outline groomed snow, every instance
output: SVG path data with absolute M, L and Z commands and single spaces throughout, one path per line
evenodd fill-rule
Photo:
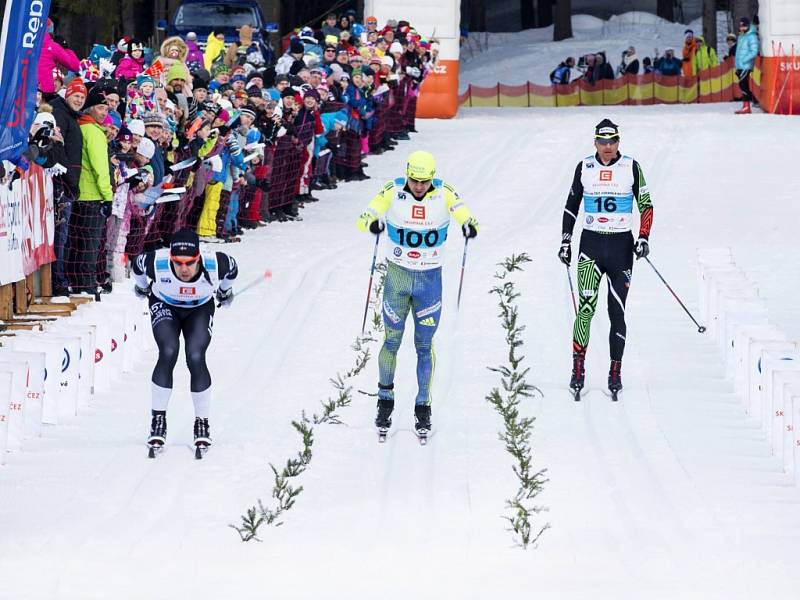
M 577 60 L 582 55 L 604 51 L 609 62 L 615 70 L 621 61 L 621 53 L 631 45 L 635 47 L 640 61 L 647 56 L 654 57 L 656 48 L 661 57 L 667 48 L 673 48 L 680 58 L 685 29 L 691 28 L 699 35 L 703 31 L 699 19 L 687 25 L 668 22 L 648 12 L 632 11 L 603 20 L 589 15 L 572 15 L 573 37 L 559 42 L 553 42 L 553 26 L 512 33 L 474 33 L 461 50 L 460 91 L 464 91 L 468 85 L 491 86 L 501 83 L 509 85 L 523 84 L 528 81 L 542 85 L 549 85 L 549 73 L 562 61 L 571 56 Z M 724 20 L 718 17 L 719 43 L 718 52 L 724 51 L 723 58 L 726 54 Z M 579 71 L 573 71 L 572 78 L 579 77 Z
M 675 107 L 465 110 L 453 121 L 418 121 L 419 132 L 393 152 L 369 159 L 372 179 L 319 194 L 321 201 L 305 209 L 303 222 L 271 225 L 226 248 L 239 259 L 243 284 L 270 267 L 273 280 L 218 313 L 209 360 L 216 390 L 211 419 L 215 445 L 201 463 L 190 452 L 192 416 L 185 365 L 179 360 L 169 418 L 169 450 L 155 462 L 145 459 L 152 352 L 86 413 L 46 432 L 0 466 L 0 598 L 70 600 L 220 598 L 403 598 L 740 599 L 794 597 L 800 584 L 796 551 L 800 540 L 800 492 L 783 473 L 741 410 L 713 343 L 699 334 L 646 265 L 636 264 L 628 307 L 628 344 L 623 371 L 626 388 L 624 401 L 614 405 L 600 392 L 607 373 L 607 321 L 604 296 L 595 319 L 587 369 L 590 393 L 580 405 L 567 397 L 572 317 L 564 269 L 556 258 L 563 205 L 576 161 L 590 153 L 593 125 L 607 115 L 622 126 L 623 150 L 641 161 L 656 205 L 651 258 L 693 311 L 696 307 L 695 248 L 730 245 L 737 261 L 760 286 L 774 322 L 798 340 L 796 197 L 794 152 L 800 120 L 762 115 L 735 117 L 732 104 Z M 305 488 L 282 528 L 262 530 L 264 542 L 244 545 L 227 526 L 258 498 L 270 501 L 269 462 L 280 463 L 299 447 L 289 421 L 331 394 L 328 378 L 351 365 L 349 345 L 359 331 L 373 238 L 358 234 L 353 221 L 384 180 L 402 174 L 407 152 L 421 147 L 437 155 L 440 175 L 456 186 L 481 221 L 481 233 L 469 250 L 461 311 L 454 311 L 463 242 L 451 228 L 434 392 L 434 435 L 426 449 L 419 447 L 411 432 L 414 374 L 412 335 L 407 333 L 397 376 L 398 406 L 393 434 L 385 446 L 378 446 L 373 429 L 374 399 L 358 394 L 353 406 L 341 412 L 347 425 L 318 430 L 311 469 L 299 481 Z M 550 527 L 535 550 L 514 549 L 500 514 L 516 488 L 510 460 L 496 437 L 501 421 L 483 398 L 498 380 L 484 367 L 501 363 L 507 353 L 490 289 L 496 262 L 524 250 L 534 260 L 517 280 L 531 382 L 543 389 L 544 397 L 526 402 L 525 411 L 538 417 L 533 440 L 536 465 L 547 468 L 550 480 L 541 498 Z M 374 360 L 354 387 L 373 391 L 378 373 Z

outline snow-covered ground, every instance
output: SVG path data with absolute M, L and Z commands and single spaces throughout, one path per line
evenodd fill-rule
M 512 33 L 473 33 L 461 50 L 460 87 L 462 92 L 469 85 L 490 86 L 500 83 L 510 85 L 523 84 L 528 81 L 542 85 L 549 85 L 549 73 L 562 61 L 571 56 L 577 59 L 584 54 L 605 51 L 608 60 L 615 70 L 621 62 L 621 53 L 631 45 L 635 47 L 640 61 L 645 57 L 663 56 L 666 49 L 671 47 L 680 58 L 686 28 L 692 28 L 698 35 L 702 33 L 702 25 L 699 19 L 688 24 L 670 23 L 648 12 L 629 12 L 604 20 L 588 15 L 572 15 L 573 37 L 559 42 L 553 42 L 553 26 Z M 718 53 L 722 57 L 727 56 L 725 12 L 719 12 L 718 17 Z M 573 78 L 579 73 L 573 70 Z
M 593 125 L 608 115 L 622 127 L 622 149 L 642 162 L 655 203 L 651 258 L 692 309 L 696 309 L 695 248 L 730 245 L 738 262 L 761 287 L 773 320 L 795 339 L 800 338 L 800 310 L 795 299 L 799 273 L 793 148 L 800 133 L 800 120 L 766 115 L 737 117 L 724 105 L 462 111 L 455 121 L 421 121 L 411 142 L 370 161 L 371 180 L 320 193 L 321 201 L 305 209 L 301 223 L 273 224 L 226 248 L 239 259 L 244 282 L 270 267 L 274 279 L 218 313 L 209 359 L 215 390 L 211 421 L 215 445 L 202 463 L 190 454 L 192 415 L 185 365 L 179 360 L 169 420 L 169 449 L 155 462 L 145 458 L 152 352 L 82 415 L 47 431 L 0 467 L 0 599 L 353 598 L 507 598 L 537 595 L 546 598 L 745 599 L 794 596 L 799 588 L 800 490 L 790 484 L 743 412 L 711 340 L 701 337 L 646 265 L 636 264 L 628 308 L 628 344 L 623 371 L 627 396 L 614 405 L 600 391 L 607 373 L 607 320 L 603 298 L 594 323 L 588 365 L 589 396 L 578 405 L 567 397 L 572 317 L 564 269 L 556 258 L 564 201 L 576 161 L 591 152 Z M 341 414 L 346 424 L 318 429 L 312 466 L 300 482 L 305 489 L 279 529 L 262 529 L 263 543 L 243 544 L 228 526 L 259 497 L 268 502 L 272 484 L 267 462 L 280 463 L 299 447 L 289 421 L 332 394 L 328 378 L 351 365 L 349 345 L 359 331 L 373 239 L 357 232 L 353 221 L 384 180 L 402 174 L 407 152 L 421 147 L 437 155 L 440 175 L 457 187 L 481 221 L 481 233 L 469 250 L 461 310 L 454 310 L 462 243 L 455 229 L 445 267 L 443 323 L 436 338 L 438 362 L 434 393 L 434 436 L 424 449 L 410 432 L 415 388 L 412 336 L 407 334 L 398 365 L 395 433 L 380 447 L 371 426 L 375 400 L 361 395 Z M 500 515 L 516 488 L 510 460 L 496 436 L 502 422 L 483 398 L 498 380 L 485 366 L 503 363 L 506 349 L 491 288 L 496 262 L 524 250 L 534 260 L 517 278 L 530 378 L 545 394 L 523 405 L 537 419 L 533 441 L 536 467 L 547 467 L 550 480 L 540 498 L 551 526 L 536 549 L 516 549 Z M 374 390 L 378 374 L 374 359 L 356 388 Z

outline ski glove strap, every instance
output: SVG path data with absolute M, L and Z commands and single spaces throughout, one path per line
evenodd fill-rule
M 558 253 L 558 257 L 561 262 L 568 266 L 571 264 L 571 244 L 567 242 L 561 245 Z
M 229 288 L 225 290 L 221 289 L 217 289 L 216 296 L 217 301 L 219 307 L 226 307 L 230 305 L 233 301 L 234 297 L 233 288 Z
M 374 219 L 369 225 L 369 231 L 374 234 L 377 235 L 381 234 L 385 228 L 385 224 L 379 219 Z
M 151 284 L 146 287 L 147 288 L 142 288 L 138 286 L 138 285 L 134 287 L 134 292 L 137 297 L 142 299 L 146 299 L 149 297 L 151 290 Z
M 638 259 L 644 258 L 649 255 L 649 244 L 647 239 L 640 237 L 636 242 L 634 246 L 634 253 Z

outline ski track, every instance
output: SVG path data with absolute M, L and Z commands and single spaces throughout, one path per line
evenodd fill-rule
M 228 250 L 239 259 L 244 284 L 268 263 L 277 277 L 217 314 L 209 363 L 215 383 L 212 432 L 216 443 L 201 462 L 190 453 L 192 410 L 183 360 L 177 366 L 167 449 L 157 460 L 147 460 L 144 443 L 153 350 L 117 382 L 129 395 L 99 394 L 88 412 L 46 433 L 0 470 L 0 488 L 11 512 L 0 523 L 32 522 L 11 528 L 19 543 L 0 540 L 0 577 L 10 582 L 15 599 L 138 597 L 145 591 L 160 599 L 201 592 L 243 598 L 263 598 L 259 590 L 274 589 L 280 598 L 372 597 L 378 584 L 384 597 L 439 598 L 445 581 L 450 598 L 511 597 L 538 586 L 571 598 L 752 598 L 785 591 L 799 580 L 776 539 L 800 540 L 799 495 L 742 412 L 728 382 L 721 377 L 721 357 L 710 339 L 699 336 L 646 264 L 638 263 L 626 311 L 629 323 L 622 399 L 614 404 L 603 392 L 608 365 L 606 294 L 602 287 L 587 359 L 587 388 L 579 404 L 566 395 L 573 313 L 563 266 L 556 257 L 563 206 L 576 162 L 590 152 L 591 127 L 605 115 L 622 124 L 626 152 L 641 161 L 655 205 L 653 245 L 657 265 L 693 312 L 696 304 L 692 240 L 682 219 L 684 184 L 673 175 L 688 164 L 674 144 L 696 130 L 696 115 L 661 107 L 631 109 L 603 108 L 573 110 L 470 110 L 453 122 L 423 122 L 413 141 L 382 157 L 371 157 L 373 179 L 327 194 L 307 208 L 304 222 L 268 226 Z M 444 318 L 437 334 L 432 436 L 422 448 L 413 433 L 413 399 L 417 388 L 411 319 L 398 358 L 395 421 L 385 444 L 379 446 L 373 425 L 375 401 L 354 390 L 376 388 L 379 340 L 371 344 L 371 364 L 353 383 L 353 405 L 340 411 L 344 426 L 316 428 L 312 467 L 297 482 L 306 487 L 282 527 L 261 531 L 265 544 L 240 545 L 233 532 L 220 530 L 259 497 L 268 502 L 272 479 L 267 463 L 279 465 L 301 445 L 289 422 L 330 394 L 326 379 L 351 364 L 350 344 L 360 321 L 371 248 L 370 236 L 328 235 L 347 227 L 383 181 L 396 174 L 409 150 L 426 146 L 437 155 L 441 177 L 454 184 L 481 221 L 481 235 L 469 245 L 462 306 L 455 310 L 463 237 L 452 227 L 443 275 Z M 525 251 L 534 259 L 515 275 L 529 378 L 544 394 L 523 402 L 522 411 L 537 417 L 533 438 L 534 468 L 547 467 L 549 481 L 537 502 L 551 509 L 534 519 L 552 524 L 536 550 L 516 551 L 500 515 L 518 486 L 498 433 L 503 423 L 483 397 L 500 381 L 484 368 L 507 359 L 490 278 L 504 256 Z M 190 558 L 197 544 L 207 544 L 212 565 L 198 575 Z M 696 107 L 714 128 L 731 123 L 718 109 Z M 36 519 L 24 509 L 22 487 L 29 488 Z M 136 576 L 142 565 L 151 565 L 150 582 Z M 533 134 L 520 138 L 517 116 Z M 577 261 L 580 231 L 576 227 L 572 250 Z M 260 317 L 242 325 L 242 317 L 257 310 Z M 88 557 L 95 557 L 99 568 L 87 569 Z M 301 587 L 278 582 L 304 579 Z M 160 553 L 173 559 L 159 565 Z

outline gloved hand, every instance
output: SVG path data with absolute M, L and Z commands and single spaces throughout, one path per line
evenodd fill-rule
M 100 213 L 103 217 L 107 218 L 111 216 L 112 212 L 112 202 L 107 202 L 103 201 L 105 202 L 101 202 Z
M 142 299 L 146 299 L 149 297 L 151 290 L 151 283 L 146 288 L 142 288 L 135 284 L 134 291 L 136 297 Z
M 465 238 L 470 239 L 475 238 L 478 233 L 475 223 L 471 220 L 466 222 L 462 226 L 462 232 Z
M 568 266 L 571 264 L 571 242 L 565 242 L 561 244 L 560 249 L 558 253 L 558 257 L 561 262 Z
M 636 242 L 633 250 L 637 260 L 643 258 L 647 257 L 649 254 L 649 243 L 646 238 L 640 237 Z
M 376 235 L 380 235 L 385 229 L 385 224 L 379 219 L 374 219 L 369 225 L 369 231 Z
M 217 289 L 216 294 L 216 299 L 219 307 L 226 307 L 230 305 L 233 301 L 234 297 L 233 288 L 228 288 L 227 290 Z

